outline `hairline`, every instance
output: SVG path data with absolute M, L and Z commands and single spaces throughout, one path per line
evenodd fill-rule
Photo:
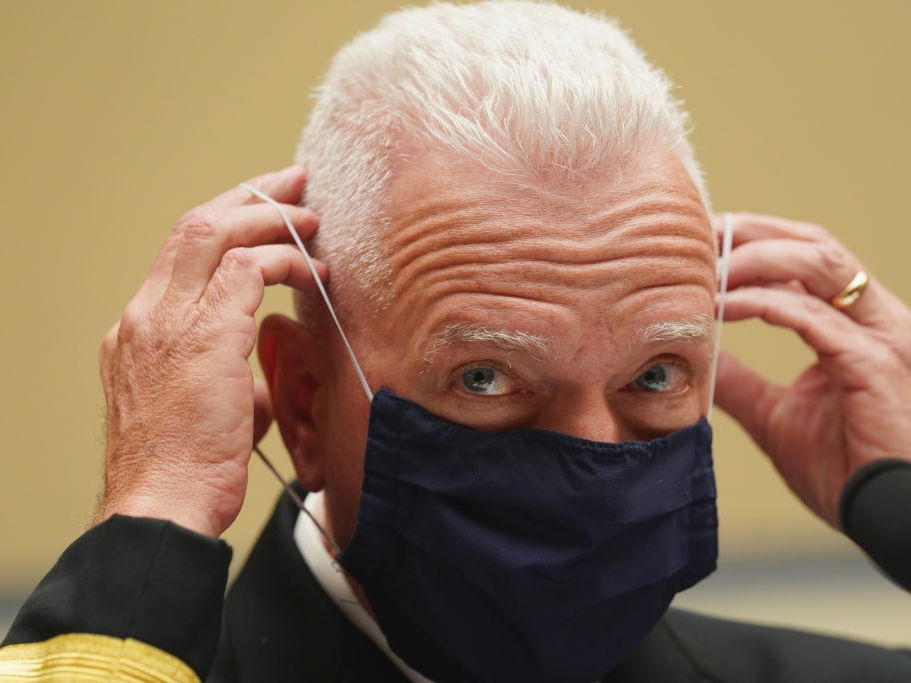
M 305 199 L 317 211 L 324 226 L 314 239 L 315 256 L 329 262 L 336 276 L 337 288 L 380 310 L 390 305 L 390 271 L 380 238 L 389 220 L 389 187 L 403 143 L 449 150 L 520 182 L 526 173 L 544 169 L 589 175 L 598 163 L 616 166 L 641 156 L 641 145 L 657 145 L 679 157 L 708 209 L 708 201 L 702 176 L 687 137 L 688 117 L 665 74 L 654 67 L 614 20 L 546 3 L 484 2 L 466 5 L 441 4 L 397 11 L 341 49 L 318 93 L 317 103 L 298 150 L 298 161 L 314 164 Z M 598 59 L 621 65 L 616 77 L 584 81 L 583 85 L 605 87 L 622 114 L 606 136 L 595 136 L 585 117 L 595 112 L 584 107 L 571 111 L 555 130 L 573 132 L 570 146 L 562 139 L 553 139 L 547 147 L 527 149 L 515 143 L 515 135 L 528 135 L 542 125 L 541 112 L 530 106 L 528 117 L 489 116 L 496 99 L 481 99 L 482 111 L 467 127 L 462 107 L 479 106 L 470 81 L 437 75 L 428 82 L 450 84 L 446 97 L 427 96 L 421 89 L 427 79 L 414 80 L 410 75 L 448 71 L 435 68 L 428 37 L 417 40 L 406 56 L 393 63 L 377 59 L 397 45 L 412 45 L 407 37 L 438 36 L 432 48 L 452 51 L 466 70 L 476 67 L 477 50 L 464 48 L 453 37 L 474 27 L 513 22 L 519 9 L 531 27 L 555 25 L 576 27 L 584 37 L 584 50 L 596 50 Z M 375 90 L 366 75 L 374 74 L 374 62 L 381 73 L 408 76 L 400 88 Z M 546 72 L 579 86 L 566 70 L 577 65 L 575 49 Z M 523 104 L 522 94 L 538 80 L 522 79 L 523 86 L 503 100 Z M 562 45 L 548 38 L 540 49 L 545 56 Z M 515 45 L 492 34 L 485 37 L 495 47 Z M 512 73 L 508 58 L 494 60 L 507 76 Z M 590 140 L 615 139 L 615 143 L 595 144 L 596 149 L 585 151 Z M 360 108 L 366 101 L 381 114 L 368 116 Z M 572 149 L 568 163 L 560 150 Z M 357 126 L 336 122 L 358 120 Z M 348 151 L 338 162 L 339 148 Z M 539 35 L 554 35 L 549 27 Z M 302 296 L 299 311 L 307 308 Z M 633 82 L 623 75 L 635 73 Z M 514 122 L 503 128 L 503 120 Z

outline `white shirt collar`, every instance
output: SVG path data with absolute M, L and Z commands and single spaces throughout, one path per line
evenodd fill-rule
M 377 623 L 358 600 L 345 577 L 344 573 L 325 546 L 321 535 L 313 523 L 304 513 L 300 511 L 293 533 L 296 544 L 304 560 L 319 584 L 344 615 L 374 643 L 402 672 L 413 683 L 433 683 L 413 669 L 392 651 L 385 636 L 380 629 Z M 325 517 L 325 509 L 323 491 L 308 494 L 304 502 L 306 508 L 323 526 Z

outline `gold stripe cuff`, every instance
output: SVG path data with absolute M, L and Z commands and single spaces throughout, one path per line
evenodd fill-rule
M 0 681 L 6 682 L 119 681 L 130 683 L 201 683 L 191 667 L 175 656 L 139 641 L 131 639 L 121 639 L 102 635 L 77 633 L 61 635 L 40 643 L 10 645 L 0 649 Z

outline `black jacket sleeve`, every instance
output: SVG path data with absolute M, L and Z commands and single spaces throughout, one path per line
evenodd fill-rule
M 880 460 L 867 465 L 857 472 L 849 481 L 842 494 L 840 510 L 842 523 L 845 533 L 866 552 L 885 574 L 907 591 L 911 591 L 911 463 L 900 460 Z
M 173 655 L 187 664 L 204 680 L 215 654 L 231 550 L 223 541 L 207 538 L 163 520 L 116 516 L 89 530 L 69 547 L 22 607 L 2 646 L 42 642 L 63 634 L 82 633 L 136 640 Z

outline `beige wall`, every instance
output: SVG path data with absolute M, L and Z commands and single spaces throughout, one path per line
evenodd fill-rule
M 101 338 L 136 289 L 173 220 L 185 210 L 246 177 L 288 164 L 310 105 L 308 94 L 337 46 L 399 1 L 144 2 L 30 2 L 6 0 L 0 6 L 2 175 L 0 179 L 3 377 L 0 514 L 0 592 L 18 594 L 29 587 L 91 515 L 101 472 L 103 398 L 96 377 L 96 351 Z M 908 215 L 911 97 L 908 92 L 910 3 L 894 0 L 739 3 L 723 1 L 593 0 L 585 5 L 615 13 L 677 82 L 694 115 L 696 142 L 718 209 L 750 209 L 820 221 L 858 252 L 871 270 L 907 300 L 911 295 Z M 848 546 L 794 504 L 753 446 L 722 416 L 717 419 L 723 550 L 726 556 L 849 552 Z M 792 376 L 809 357 L 790 336 L 749 324 L 727 327 L 724 344 L 780 379 Z M 278 489 L 262 466 L 254 461 L 248 503 L 229 537 L 241 558 Z M 287 292 L 271 292 L 263 309 L 287 308 Z M 277 462 L 285 459 L 274 433 L 265 447 Z

